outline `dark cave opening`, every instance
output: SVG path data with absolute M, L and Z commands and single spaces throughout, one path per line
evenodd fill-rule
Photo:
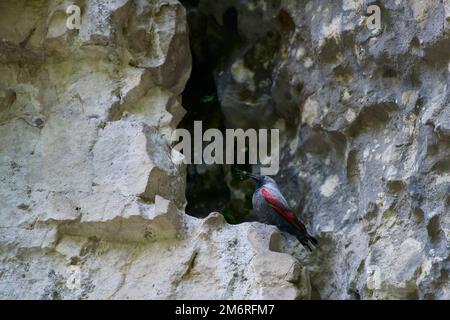
M 226 127 L 217 92 L 215 77 L 217 69 L 232 53 L 235 48 L 242 42 L 237 29 L 237 10 L 232 7 L 228 8 L 223 15 L 221 24 L 218 23 L 214 17 L 203 14 L 198 7 L 198 1 L 193 0 L 181 1 L 186 9 L 189 28 L 189 34 L 192 58 L 192 72 L 184 91 L 182 104 L 187 113 L 178 127 L 187 129 L 193 137 L 194 127 L 194 121 L 201 121 L 203 132 L 208 129 L 215 128 L 225 133 Z M 233 169 L 235 165 L 217 164 L 189 164 L 187 168 L 186 195 L 187 202 L 186 213 L 194 217 L 202 218 L 215 211 L 221 212 L 229 223 L 234 223 L 247 214 L 251 208 L 251 203 L 248 197 L 236 207 L 236 203 L 232 199 L 232 192 L 229 186 L 237 185 L 242 182 L 239 175 L 235 174 Z M 242 170 L 249 170 L 251 166 L 237 165 Z

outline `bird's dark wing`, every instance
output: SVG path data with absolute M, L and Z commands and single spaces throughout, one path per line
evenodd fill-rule
M 273 188 L 261 188 L 260 190 L 261 194 L 270 206 L 280 215 L 294 227 L 298 232 L 297 237 L 302 244 L 310 251 L 312 251 L 312 249 L 308 242 L 311 242 L 315 247 L 318 243 L 317 239 L 310 235 L 309 234 L 304 224 L 300 220 L 292 211 L 284 198 L 278 190 Z
M 300 225 L 296 216 L 292 212 L 286 201 L 282 195 L 277 190 L 265 188 L 260 189 L 261 194 L 270 206 L 279 214 L 293 226 L 298 229 L 303 229 L 301 222 Z

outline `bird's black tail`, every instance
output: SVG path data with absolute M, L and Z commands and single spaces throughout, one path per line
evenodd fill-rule
M 318 244 L 318 240 L 312 236 L 308 234 L 304 235 L 302 235 L 297 237 L 301 244 L 311 252 L 312 252 L 312 248 L 315 248 Z
M 308 241 L 309 241 L 315 246 L 319 245 L 318 244 L 318 240 L 314 237 L 308 234 L 307 237 Z

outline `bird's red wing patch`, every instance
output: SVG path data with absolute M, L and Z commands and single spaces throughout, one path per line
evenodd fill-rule
M 294 226 L 298 228 L 299 227 L 297 223 L 294 215 L 291 211 L 284 208 L 283 207 L 276 198 L 276 197 L 271 194 L 269 190 L 262 188 L 261 193 L 266 201 L 271 204 L 276 211 L 278 213 L 285 219 L 289 222 Z

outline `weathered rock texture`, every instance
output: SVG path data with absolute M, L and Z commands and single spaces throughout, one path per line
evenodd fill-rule
M 175 0 L 144 0 L 75 1 L 82 9 L 81 30 L 67 30 L 65 9 L 72 1 L 2 1 L 0 5 L 0 298 L 86 299 L 103 298 L 222 298 L 226 299 L 293 298 L 426 298 L 449 299 L 450 237 L 450 80 L 450 6 L 448 1 L 383 1 L 381 5 L 382 29 L 374 32 L 366 27 L 366 7 L 374 1 L 223 1 L 201 0 L 195 9 L 212 18 L 218 28 L 224 25 L 235 33 L 216 68 L 217 95 L 228 127 L 280 127 L 282 139 L 280 185 L 320 242 L 320 248 L 309 256 L 293 237 L 281 235 L 274 227 L 253 223 L 230 225 L 216 212 L 203 220 L 184 215 L 185 166 L 171 162 L 170 135 L 185 113 L 180 97 L 191 70 L 185 9 Z M 233 194 L 240 194 L 238 187 L 229 185 Z
M 238 32 L 232 51 L 217 67 L 216 76 L 218 95 L 229 127 L 280 127 L 283 144 L 281 155 L 281 169 L 277 179 L 293 206 L 301 213 L 311 229 L 320 239 L 320 249 L 308 257 L 298 256 L 298 249 L 292 252 L 310 270 L 313 298 L 354 298 L 359 299 L 395 298 L 449 299 L 450 237 L 450 22 L 449 1 L 250 1 L 203 1 L 197 6 L 203 14 L 214 18 L 218 25 L 228 27 L 230 12 L 237 15 L 235 27 Z M 370 30 L 367 26 L 367 9 L 370 4 L 378 4 L 381 10 L 381 30 Z
M 185 167 L 171 161 L 170 136 L 184 114 L 180 96 L 190 73 L 191 61 L 184 7 L 176 1 L 76 1 L 82 10 L 80 31 L 66 29 L 66 11 L 70 1 L 1 1 L 0 11 L 0 299 L 152 298 L 270 298 L 279 296 L 287 298 L 308 297 L 310 292 L 307 273 L 292 256 L 281 252 L 282 239 L 276 229 L 258 224 L 233 227 L 226 224 L 221 215 L 213 214 L 204 221 L 184 215 Z

